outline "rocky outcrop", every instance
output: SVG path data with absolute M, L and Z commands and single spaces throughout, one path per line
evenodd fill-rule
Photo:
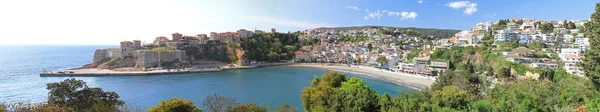
M 246 66 L 250 65 L 249 62 L 248 58 L 246 57 L 248 57 L 245 51 L 238 49 L 237 50 L 236 48 L 235 53 L 237 60 L 236 65 L 241 66 Z

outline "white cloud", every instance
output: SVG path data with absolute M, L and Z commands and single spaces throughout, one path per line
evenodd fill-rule
M 401 20 L 410 19 L 414 19 L 419 15 L 415 12 L 396 12 L 392 11 L 382 10 L 383 13 L 387 13 L 388 16 L 391 16 L 396 17 L 401 16 Z
M 423 3 L 425 2 L 422 0 L 418 0 L 417 4 L 418 3 L 420 4 Z
M 310 28 L 325 27 L 333 27 L 337 26 L 332 24 L 318 23 L 312 23 L 303 21 L 293 20 L 289 20 L 274 18 L 262 16 L 243 16 L 241 17 L 250 19 L 267 23 L 271 23 L 271 24 L 287 26 L 294 27 L 310 29 Z
M 451 2 L 445 5 L 454 9 L 458 9 L 465 8 L 464 13 L 470 15 L 474 13 L 478 10 L 476 6 L 479 4 L 468 1 L 459 1 L 455 2 Z
M 404 12 L 406 11 L 399 12 L 384 10 L 379 10 L 372 12 L 368 9 L 365 9 L 365 10 L 367 13 L 367 15 L 363 17 L 366 20 L 378 20 L 383 16 L 385 15 L 395 17 L 393 18 L 401 17 L 401 19 L 399 20 L 414 19 L 412 20 L 416 19 L 417 16 L 418 18 L 418 14 L 415 12 Z
M 382 15 L 381 13 L 383 13 L 379 10 L 378 10 L 375 12 L 371 12 L 367 9 L 364 10 L 369 14 L 363 18 L 367 20 L 372 19 L 374 19 L 379 20 Z
M 359 11 L 360 9 L 356 6 L 346 6 L 346 8 L 355 9 L 353 10 Z
M 401 15 L 402 16 L 401 20 L 410 19 L 414 19 L 419 15 L 417 13 L 413 12 L 402 12 Z
M 400 12 L 396 12 L 384 10 L 381 11 L 384 13 L 388 13 L 388 16 L 394 16 L 395 17 L 400 16 Z

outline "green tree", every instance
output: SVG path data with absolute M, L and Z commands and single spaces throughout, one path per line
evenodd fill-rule
M 291 105 L 286 103 L 287 104 L 283 104 L 274 110 L 274 112 L 297 112 L 297 108 L 295 108 L 295 107 Z
M 488 99 L 483 99 L 485 100 L 480 100 L 470 104 L 470 110 L 474 112 L 492 112 L 494 110 L 494 106 L 492 104 Z
M 382 65 L 388 64 L 387 63 L 388 61 L 385 56 L 381 56 L 377 58 L 376 61 L 377 62 Z
M 456 86 L 447 86 L 439 90 L 435 91 L 432 96 L 433 102 L 439 106 L 442 107 L 450 107 L 456 109 L 463 109 L 467 108 L 469 99 L 469 96 L 467 92 L 463 90 L 458 90 L 460 89 Z
M 207 96 L 203 102 L 202 104 L 207 111 L 218 112 L 222 112 L 227 111 L 227 109 L 234 107 L 236 104 L 236 99 L 234 98 L 225 97 L 218 94 L 212 94 L 214 95 Z
M 339 93 L 342 98 L 342 102 L 343 107 L 342 111 L 355 112 L 365 111 L 368 112 L 373 112 L 379 110 L 378 105 L 378 94 L 373 90 L 366 86 L 361 79 L 355 77 L 351 77 L 348 81 L 342 83 L 342 86 L 339 88 L 341 93 Z
M 114 111 L 118 110 L 118 106 L 124 105 L 124 101 L 119 100 L 119 95 L 114 92 L 105 92 L 100 88 L 96 88 L 88 87 L 84 81 L 72 78 L 70 79 L 65 79 L 64 81 L 55 83 L 47 83 L 47 89 L 49 90 L 48 97 L 48 104 L 59 105 L 57 106 L 72 108 L 77 111 L 95 111 L 100 109 Z
M 550 33 L 554 31 L 554 27 L 552 23 L 543 23 L 540 27 L 542 28 L 540 28 L 542 33 Z
M 347 80 L 345 74 L 340 74 L 336 72 L 331 72 L 326 74 L 322 75 L 322 81 L 319 77 L 315 77 L 311 83 L 311 87 L 304 88 L 302 91 L 301 100 L 305 111 L 311 112 L 334 111 L 379 111 L 378 102 L 378 96 L 376 92 L 365 85 L 362 80 L 354 77 Z
M 234 107 L 229 108 L 227 111 L 230 112 L 265 112 L 269 111 L 269 107 L 260 106 L 255 103 L 250 103 L 252 104 L 239 104 Z
M 192 101 L 186 99 L 180 98 L 172 98 L 166 101 L 166 102 L 161 100 L 159 104 L 155 106 L 148 110 L 148 112 L 201 112 L 202 110 L 196 107 Z
M 579 66 L 583 68 L 583 70 L 585 73 L 586 77 L 592 81 L 598 90 L 600 87 L 600 35 L 600 3 L 597 3 L 596 6 L 595 11 L 591 16 L 591 21 L 587 22 L 585 25 L 585 34 L 589 39 L 590 45 L 590 49 L 586 51 L 583 55 L 584 58 L 583 58 L 581 63 L 578 63 Z

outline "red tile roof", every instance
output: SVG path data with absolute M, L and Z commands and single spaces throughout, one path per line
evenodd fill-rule
M 302 51 L 298 51 L 297 50 L 296 55 L 306 55 L 310 53 Z

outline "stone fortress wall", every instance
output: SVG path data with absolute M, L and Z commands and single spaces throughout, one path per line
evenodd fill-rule
M 113 58 L 117 57 L 118 58 L 122 58 L 121 51 L 121 49 L 97 49 L 94 54 L 94 55 L 92 63 L 99 63 L 103 61 L 108 58 Z
M 103 63 L 111 58 L 119 58 L 121 59 L 130 58 L 134 59 L 136 63 L 135 66 L 137 68 L 143 68 L 157 66 L 158 64 L 158 51 L 142 50 L 125 49 L 125 50 L 117 48 L 118 49 L 98 49 L 95 51 L 93 59 L 92 64 L 99 65 Z M 178 60 L 181 61 L 185 59 L 187 59 L 186 56 L 185 51 L 175 50 L 171 51 L 161 51 L 160 54 L 160 58 L 161 62 L 173 62 Z
M 133 54 L 137 54 L 137 58 L 135 67 L 138 68 L 142 68 L 153 67 L 158 65 L 159 58 L 158 51 L 141 50 L 137 50 L 137 51 L 138 52 Z M 164 62 L 170 62 L 181 61 L 185 59 L 187 59 L 186 56 L 185 51 L 175 50 L 171 51 L 160 51 L 160 60 L 163 64 L 164 66 Z

